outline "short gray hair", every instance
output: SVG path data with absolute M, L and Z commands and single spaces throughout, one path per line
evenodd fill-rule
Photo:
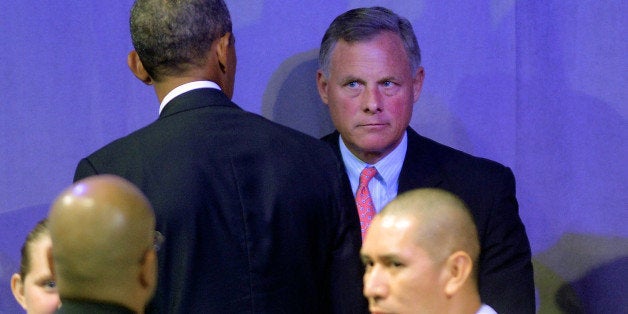
M 319 68 L 327 78 L 329 75 L 329 70 L 331 54 L 336 44 L 340 39 L 350 43 L 354 42 L 367 41 L 379 34 L 386 31 L 397 34 L 402 40 L 410 62 L 412 73 L 416 73 L 421 64 L 421 57 L 419 45 L 411 23 L 406 19 L 383 7 L 372 7 L 368 8 L 359 8 L 350 10 L 336 17 L 327 30 L 322 40 L 318 58 Z

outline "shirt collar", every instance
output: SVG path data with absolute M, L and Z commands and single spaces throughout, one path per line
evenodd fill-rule
M 196 81 L 192 82 L 186 83 L 175 88 L 168 93 L 161 102 L 159 110 L 160 115 L 165 107 L 171 100 L 180 95 L 184 93 L 195 89 L 206 88 L 212 88 L 220 90 L 222 89 L 214 82 L 210 81 Z
M 397 189 L 398 180 L 407 149 L 407 131 L 405 131 L 401 141 L 397 147 L 374 165 L 370 165 L 362 161 L 351 152 L 350 152 L 341 136 L 339 136 L 339 145 L 342 158 L 346 168 L 347 173 L 351 182 L 352 186 L 357 184 L 360 173 L 362 169 L 368 166 L 373 166 L 379 171 L 375 179 L 381 182 L 388 189 L 393 187 L 395 194 Z

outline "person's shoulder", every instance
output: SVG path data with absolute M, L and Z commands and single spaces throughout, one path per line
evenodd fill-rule
M 456 169 L 463 169 L 466 171 L 487 172 L 500 172 L 507 171 L 508 167 L 498 162 L 487 158 L 476 156 L 471 154 L 438 142 L 432 139 L 422 136 L 410 129 L 408 133 L 408 158 L 412 158 L 415 154 L 429 154 L 431 158 Z
M 265 119 L 269 130 L 288 143 L 292 145 L 296 148 L 301 148 L 311 152 L 322 151 L 326 153 L 326 155 L 333 156 L 332 149 L 326 142 L 300 131 L 280 124 L 262 117 L 259 118 Z
M 106 158 L 110 159 L 116 156 L 128 156 L 132 154 L 136 151 L 141 153 L 145 144 L 152 141 L 148 140 L 156 122 L 153 122 L 122 137 L 115 139 L 89 154 L 86 158 L 92 160 Z
M 282 125 L 270 120 L 266 120 L 273 128 L 272 134 L 277 147 L 286 148 L 282 151 L 289 156 L 295 156 L 301 159 L 305 162 L 310 162 L 326 168 L 335 169 L 341 167 L 336 152 L 338 146 L 336 134 L 336 141 L 325 141 L 286 126 Z

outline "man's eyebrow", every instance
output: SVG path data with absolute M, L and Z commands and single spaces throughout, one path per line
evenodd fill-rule
M 384 255 L 380 255 L 379 258 L 386 261 L 392 260 L 396 260 L 400 258 L 399 255 L 395 254 L 386 254 Z
M 382 78 L 378 80 L 379 83 L 389 81 L 397 82 L 401 80 L 399 79 L 395 76 L 388 76 L 383 78 Z
M 360 254 L 360 258 L 364 261 L 365 260 L 380 260 L 386 262 L 388 262 L 392 260 L 400 260 L 401 258 L 398 254 L 390 253 L 389 254 L 377 255 L 373 257 L 370 256 L 372 255 L 364 254 Z
M 338 80 L 343 83 L 355 81 L 362 82 L 363 80 L 353 75 L 349 75 L 342 77 Z

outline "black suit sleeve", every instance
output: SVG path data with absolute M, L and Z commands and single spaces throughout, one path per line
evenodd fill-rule
M 490 305 L 499 313 L 535 313 L 535 301 L 533 275 L 530 246 L 524 227 L 518 213 L 518 205 L 515 194 L 515 181 L 512 172 L 508 167 L 495 178 L 495 197 L 493 201 L 492 212 L 488 216 L 487 226 L 485 230 L 483 245 L 480 260 L 481 269 L 479 286 L 483 302 Z

